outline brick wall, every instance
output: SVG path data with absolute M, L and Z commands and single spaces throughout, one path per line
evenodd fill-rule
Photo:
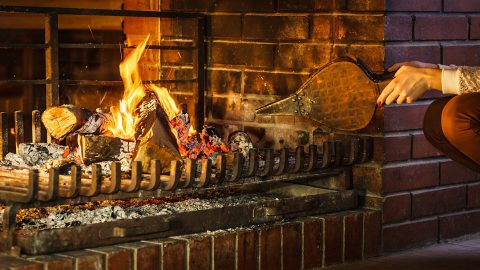
M 480 231 L 479 185 L 480 175 L 446 158 L 428 143 L 421 130 L 423 116 L 429 104 L 438 94 L 430 93 L 423 100 L 412 105 L 391 105 L 384 108 L 384 138 L 379 138 L 376 143 L 376 165 L 357 167 L 356 186 L 368 189 L 367 204 L 383 208 L 383 249 L 388 252 L 431 243 Z M 480 13 L 480 1 L 470 0 L 434 0 L 410 1 L 386 0 L 385 32 L 385 67 L 400 61 L 418 60 L 433 63 L 464 65 L 480 65 L 479 17 Z
M 160 6 L 161 10 L 190 11 L 201 12 L 207 14 L 207 39 L 208 47 L 207 80 L 208 100 L 207 107 L 209 124 L 215 125 L 225 134 L 232 130 L 238 129 L 248 131 L 258 145 L 282 144 L 294 146 L 299 140 L 300 131 L 312 131 L 313 127 L 310 122 L 294 117 L 267 117 L 255 118 L 254 112 L 256 108 L 294 93 L 311 74 L 316 69 L 338 57 L 350 54 L 360 57 L 375 70 L 383 70 L 383 8 L 383 0 L 351 0 L 347 1 L 329 0 L 314 1 L 268 0 L 248 0 L 244 1 L 232 0 L 215 1 L 211 0 L 162 0 Z M 175 20 L 171 21 L 164 20 L 161 25 L 163 40 L 174 40 L 183 35 L 191 35 L 192 22 Z M 164 63 L 168 60 L 170 66 L 181 66 L 187 64 L 186 56 L 179 56 L 177 52 L 166 53 L 161 56 Z M 189 101 L 191 89 L 181 88 L 176 95 L 180 101 Z
M 163 269 L 168 270 L 181 269 L 222 269 L 273 269 L 316 269 L 326 266 L 363 259 L 378 255 L 380 250 L 380 233 L 381 219 L 379 211 L 350 211 L 329 215 L 315 216 L 253 228 L 241 228 L 161 239 L 157 239 L 69 252 L 59 253 L 53 255 L 14 257 L 0 255 L 0 269 L 30 270 L 37 269 L 69 269 L 76 270 L 87 269 L 96 270 Z

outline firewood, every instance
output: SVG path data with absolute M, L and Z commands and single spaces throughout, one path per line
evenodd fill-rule
M 171 161 L 181 159 L 176 139 L 172 132 L 168 123 L 168 118 L 165 112 L 160 105 L 154 93 L 148 91 L 147 93 L 140 103 L 137 109 L 137 113 L 140 118 L 140 120 L 136 127 L 135 137 L 137 141 L 136 148 L 133 155 L 133 159 L 136 161 L 142 161 L 142 168 L 145 172 L 150 170 L 150 161 L 154 159 L 160 160 L 161 164 L 161 172 L 169 172 Z
M 50 135 L 54 138 L 58 140 L 62 140 L 68 135 L 82 127 L 88 120 L 93 113 L 89 110 L 71 105 L 63 105 L 61 106 L 51 107 L 44 111 L 41 118 L 44 125 Z
M 105 136 L 89 135 L 85 136 L 83 135 L 79 135 L 79 146 L 81 150 L 81 157 L 84 164 L 88 165 L 92 163 L 104 161 L 110 161 L 119 160 L 120 152 L 121 154 L 122 143 L 121 139 L 112 137 Z

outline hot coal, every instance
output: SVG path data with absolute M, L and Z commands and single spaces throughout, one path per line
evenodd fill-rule
M 97 203 L 90 203 L 82 205 L 68 206 L 61 206 L 20 210 L 17 216 L 17 227 L 24 229 L 52 229 L 107 222 L 124 219 L 134 219 L 178 213 L 203 210 L 214 208 L 220 208 L 228 206 L 243 205 L 255 202 L 263 201 L 271 197 L 260 194 L 246 194 L 242 195 L 212 198 L 192 198 L 176 201 L 157 199 L 147 200 L 148 204 L 123 201 L 112 204 L 108 201 Z M 0 208 L 0 223 L 3 210 Z

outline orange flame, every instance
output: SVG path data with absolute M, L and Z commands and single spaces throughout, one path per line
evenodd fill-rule
M 121 138 L 125 140 L 135 140 L 135 127 L 138 123 L 140 119 L 135 113 L 136 109 L 146 93 L 147 89 L 154 92 L 159 100 L 169 119 L 173 119 L 180 111 L 166 88 L 153 85 L 144 85 L 140 76 L 138 65 L 148 42 L 149 35 L 145 40 L 137 46 L 135 50 L 124 59 L 119 66 L 120 73 L 124 86 L 124 94 L 118 106 L 112 106 L 110 109 L 112 116 L 112 121 L 110 121 L 107 127 L 112 136 Z

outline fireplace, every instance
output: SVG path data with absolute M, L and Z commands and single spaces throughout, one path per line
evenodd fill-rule
M 292 95 L 317 70 L 332 60 L 346 55 L 362 59 L 369 68 L 379 73 L 392 62 L 416 59 L 447 64 L 476 64 L 459 56 L 459 48 L 473 49 L 476 45 L 476 7 L 459 1 L 358 1 L 354 0 L 294 1 L 192 1 L 184 0 L 152 1 L 113 0 L 83 4 L 25 2 L 25 7 L 0 6 L 5 40 L 0 40 L 1 66 L 0 99 L 1 122 L 2 158 L 9 152 L 14 153 L 20 143 L 49 141 L 39 117 L 50 105 L 73 104 L 94 111 L 121 99 L 124 88 L 117 66 L 150 34 L 149 45 L 139 65 L 144 82 L 165 86 L 178 106 L 189 114 L 196 129 L 201 130 L 204 123 L 213 128 L 219 139 L 226 143 L 233 134 L 246 133 L 255 147 L 242 153 L 225 153 L 212 159 L 169 162 L 166 171 L 160 173 L 156 159 L 148 169 L 134 161 L 127 172 L 122 172 L 122 164 L 114 163 L 101 167 L 91 166 L 89 171 L 67 165 L 67 172 L 2 169 L 0 175 L 12 184 L 0 184 L 3 211 L 2 250 L 0 267 L 31 267 L 139 269 L 161 268 L 166 269 L 311 269 L 352 261 L 476 232 L 478 176 L 445 158 L 427 143 L 420 129 L 424 110 L 435 96 L 431 95 L 411 106 L 391 106 L 378 109 L 369 125 L 356 132 L 342 132 L 320 127 L 316 123 L 297 116 L 258 116 L 255 109 Z M 436 28 L 437 36 L 428 34 L 434 20 L 446 20 L 459 29 L 460 37 Z M 46 228 L 46 221 L 53 210 L 62 215 L 55 224 L 63 223 L 61 228 Z M 86 215 L 75 221 L 72 216 L 89 211 L 99 219 L 85 224 Z M 451 225 L 461 221 L 461 229 Z M 154 211 L 162 214 L 145 215 Z
M 378 212 L 359 209 L 358 192 L 352 189 L 351 169 L 353 165 L 369 162 L 373 152 L 371 138 L 362 134 L 335 134 L 323 131 L 315 132 L 299 119 L 275 120 L 273 116 L 254 119 L 254 110 L 266 102 L 275 100 L 288 92 L 272 92 L 272 79 L 293 88 L 289 78 L 306 77 L 307 71 L 285 71 L 269 74 L 268 51 L 272 47 L 253 37 L 241 49 L 244 57 L 228 51 L 237 49 L 233 35 L 231 44 L 214 41 L 216 19 L 225 20 L 222 15 L 210 17 L 195 10 L 159 11 L 139 10 L 144 7 L 133 1 L 125 1 L 122 9 L 102 9 L 58 7 L 0 6 L 0 12 L 14 18 L 18 17 L 42 23 L 42 27 L 17 30 L 18 37 L 5 28 L 6 38 L 0 46 L 5 51 L 16 51 L 30 71 L 15 73 L 23 69 L 12 62 L 6 62 L 2 93 L 8 98 L 16 85 L 25 88 L 24 93 L 10 99 L 20 101 L 16 106 L 7 101 L 0 120 L 1 156 L 4 163 L 1 169 L 0 198 L 2 205 L 1 255 L 7 267 L 23 261 L 17 255 L 64 258 L 96 268 L 96 254 L 105 259 L 104 265 L 120 265 L 123 259 L 115 257 L 116 250 L 134 250 L 127 264 L 141 263 L 142 246 L 161 248 L 162 264 L 165 268 L 180 255 L 170 253 L 180 247 L 189 255 L 187 262 L 208 267 L 215 259 L 196 261 L 195 256 L 208 250 L 200 239 L 211 234 L 225 238 L 224 231 L 234 232 L 234 252 L 228 251 L 224 256 L 234 256 L 236 265 L 249 264 L 253 258 L 249 254 L 264 253 L 264 264 L 272 259 L 273 268 L 278 254 L 268 255 L 269 251 L 263 249 L 276 242 L 277 234 L 294 239 L 296 257 L 301 250 L 312 255 L 301 260 L 302 267 L 324 265 L 318 241 L 323 237 L 322 228 L 329 222 L 327 230 L 336 229 L 333 240 L 350 236 L 353 249 L 345 258 L 351 260 L 376 253 L 376 234 L 353 232 L 361 227 L 378 228 Z M 23 161 L 54 152 L 68 156 L 72 147 L 68 139 L 55 137 L 44 118 L 52 108 L 69 109 L 74 107 L 57 107 L 65 103 L 90 110 L 89 115 L 104 114 L 104 107 L 119 101 L 127 83 L 114 72 L 122 59 L 136 52 L 147 35 L 151 38 L 138 65 L 142 79 L 132 84 L 165 86 L 176 104 L 181 108 L 180 116 L 191 114 L 192 128 L 203 132 L 205 122 L 217 138 L 224 141 L 237 135 L 250 142 L 243 151 L 220 153 L 211 158 L 197 159 L 189 156 L 171 162 L 160 159 L 133 159 L 126 165 L 117 161 L 99 164 L 94 158 L 87 167 L 80 164 L 44 167 L 39 168 L 34 162 L 25 169 Z M 99 148 L 112 150 L 119 142 L 109 140 L 106 148 L 98 143 L 104 136 L 75 136 L 81 153 L 89 151 L 84 144 L 92 144 L 91 149 Z M 218 58 L 231 61 L 245 69 L 241 80 L 234 69 L 213 67 Z M 260 80 L 271 89 L 264 93 L 249 93 Z M 330 265 L 337 262 L 336 247 L 326 254 Z M 281 263 L 299 265 L 298 259 L 284 255 Z M 318 239 L 303 236 L 305 227 L 314 229 Z M 258 227 L 263 231 L 261 243 L 253 244 L 251 236 L 260 237 Z M 274 132 L 274 121 L 282 122 L 280 132 Z M 61 259 L 41 263 L 62 264 Z M 344 233 L 340 228 L 345 226 L 354 230 Z M 183 247 L 184 237 L 193 238 Z M 184 261 L 173 266 L 182 270 Z M 273 33 L 251 33 L 268 37 Z M 214 263 L 220 268 L 221 259 L 216 258 Z M 287 37 L 290 42 L 304 37 Z M 12 156 L 20 157 L 21 163 L 16 163 Z M 85 165 L 88 158 L 80 154 Z M 38 60 L 44 65 L 31 65 Z M 83 20 L 94 23 L 82 25 Z M 242 90 L 238 93 L 239 79 Z

